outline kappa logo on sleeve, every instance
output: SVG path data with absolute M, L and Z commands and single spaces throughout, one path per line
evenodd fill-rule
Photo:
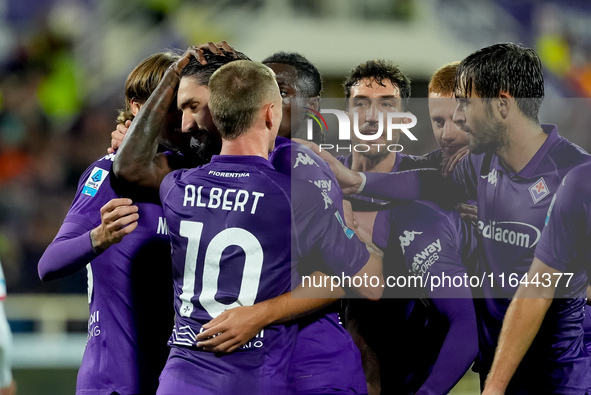
M 535 205 L 550 193 L 543 177 L 542 177 L 534 184 L 532 185 L 528 188 L 532 198 L 532 199 Z
M 295 164 L 294 164 L 293 168 L 297 168 L 300 164 L 305 165 L 316 165 L 317 167 L 321 167 L 315 162 L 315 160 L 311 158 L 308 154 L 304 154 L 300 152 L 299 152 L 296 158 Z
M 424 232 L 412 231 L 406 231 L 405 229 L 402 236 L 399 236 L 400 243 L 402 248 L 403 253 L 404 255 L 405 251 L 404 247 L 408 247 L 413 240 L 414 242 L 415 236 L 416 235 L 420 235 Z
M 109 172 L 106 170 L 98 167 L 94 167 L 83 188 L 82 193 L 83 194 L 93 197 L 95 196 L 99 188 L 103 182 L 106 178 Z
M 489 183 L 496 187 L 497 185 L 498 177 L 498 173 L 496 169 L 492 169 L 488 175 L 481 175 L 482 180 L 483 179 L 486 179 Z

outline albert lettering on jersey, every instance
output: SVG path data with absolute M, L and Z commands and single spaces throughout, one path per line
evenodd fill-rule
M 255 215 L 259 199 L 264 197 L 264 193 L 254 191 L 250 192 L 242 189 L 224 189 L 216 187 L 208 188 L 204 188 L 204 186 L 195 187 L 195 185 L 186 185 L 184 195 L 183 206 L 204 207 L 215 209 L 220 209 L 226 211 L 238 211 L 245 212 L 246 205 L 249 205 L 249 213 Z

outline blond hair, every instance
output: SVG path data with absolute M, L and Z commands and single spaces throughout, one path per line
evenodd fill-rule
M 260 63 L 247 60 L 239 60 L 227 64 L 218 69 L 211 77 L 209 83 L 210 96 L 209 107 L 213 121 L 224 139 L 231 140 L 241 135 L 253 125 L 257 113 L 263 105 L 280 97 L 278 88 L 275 78 L 275 73 L 268 67 Z
M 117 123 L 124 123 L 128 120 L 133 120 L 134 116 L 131 107 L 131 101 L 134 100 L 142 104 L 148 99 L 159 83 L 168 67 L 178 60 L 179 56 L 171 52 L 167 51 L 153 54 L 146 58 L 135 67 L 129 75 L 125 83 L 125 109 L 119 111 L 117 119 Z

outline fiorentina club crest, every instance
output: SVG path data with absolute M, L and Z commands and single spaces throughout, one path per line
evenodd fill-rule
M 542 177 L 532 185 L 528 188 L 534 204 L 536 204 L 546 196 L 550 193 L 547 186 L 543 178 L 544 177 Z

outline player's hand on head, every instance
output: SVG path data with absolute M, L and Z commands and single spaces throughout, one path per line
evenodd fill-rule
M 170 66 L 171 69 L 175 71 L 175 73 L 179 76 L 184 68 L 189 62 L 192 57 L 196 58 L 203 66 L 207 63 L 204 56 L 203 50 L 197 46 L 190 46 L 177 61 Z
M 203 326 L 203 331 L 197 335 L 197 346 L 202 347 L 205 351 L 223 353 L 229 353 L 235 350 L 250 340 L 263 329 L 266 324 L 257 313 L 257 305 L 253 306 L 241 306 L 227 310 Z
M 108 148 L 108 153 L 110 154 L 115 152 L 119 147 L 123 141 L 125 135 L 127 131 L 131 124 L 131 120 L 127 120 L 124 124 L 118 124 L 115 130 L 111 132 L 111 147 Z
M 101 224 L 90 232 L 92 247 L 100 250 L 104 250 L 114 244 L 118 243 L 128 234 L 137 228 L 139 216 L 137 206 L 132 204 L 132 200 L 125 198 L 115 198 L 106 203 L 100 210 L 101 218 Z
M 222 41 L 217 43 L 209 42 L 189 47 L 177 62 L 171 66 L 179 76 L 183 69 L 189 62 L 191 57 L 195 57 L 202 65 L 208 64 L 204 55 L 204 51 L 208 50 L 214 54 L 218 55 L 225 56 L 225 52 L 234 53 L 237 51 L 225 41 Z
M 462 219 L 466 221 L 470 222 L 474 225 L 476 225 L 478 220 L 478 210 L 477 206 L 465 203 L 461 203 L 454 206 L 455 210 L 459 212 Z
M 231 46 L 228 42 L 224 40 L 225 41 L 221 41 L 215 44 L 216 46 L 226 52 L 232 53 L 236 53 L 237 52 L 234 47 Z
M 202 51 L 204 50 L 208 50 L 217 55 L 225 56 L 224 52 L 233 53 L 237 51 L 224 40 L 216 43 L 208 42 L 204 44 L 200 44 L 194 47 Z
M 444 161 L 444 164 L 442 170 L 442 175 L 447 178 L 455 168 L 459 161 L 469 154 L 470 151 L 468 146 L 464 146 L 457 151 L 452 155 Z

